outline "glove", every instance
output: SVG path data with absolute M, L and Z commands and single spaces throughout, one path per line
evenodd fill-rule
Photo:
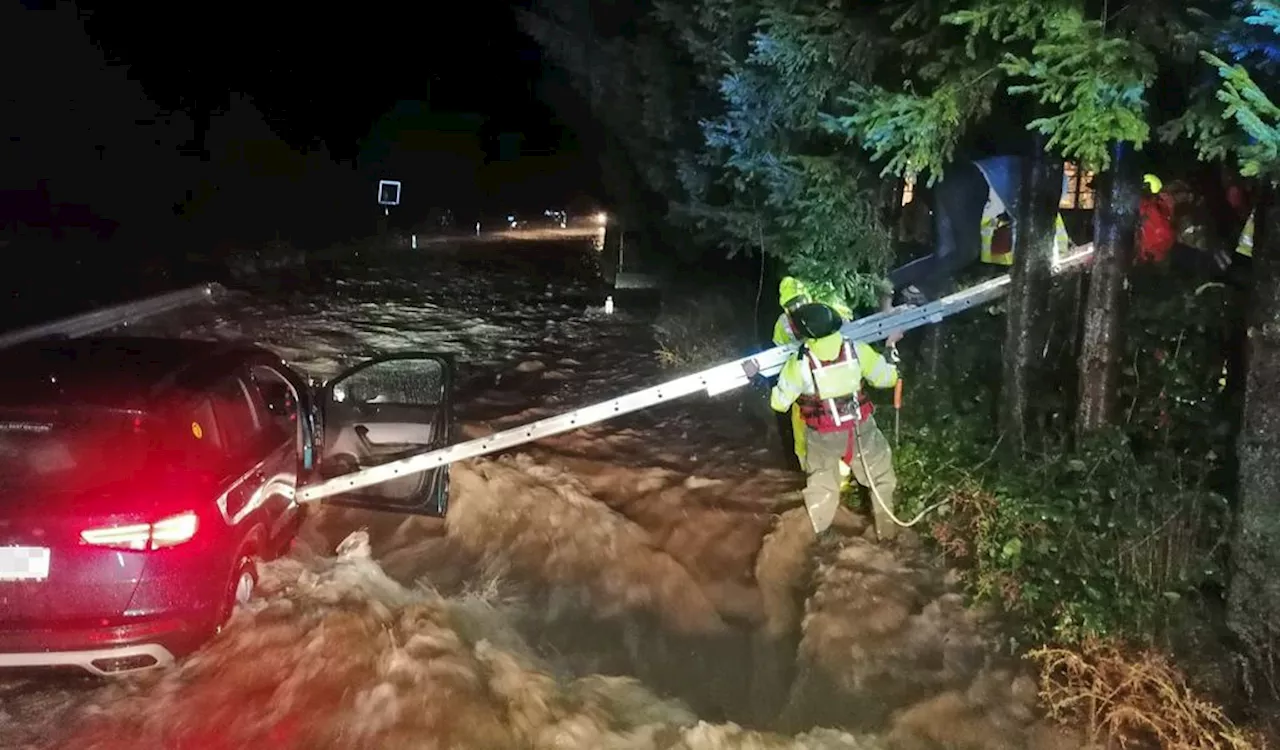
M 743 362 L 743 370 L 750 382 L 757 387 L 763 387 L 768 385 L 768 379 L 760 373 L 760 369 L 758 363 L 753 359 Z
M 902 293 L 903 305 L 910 307 L 917 307 L 926 304 L 927 299 L 923 292 L 918 287 L 911 285 L 906 288 Z
M 900 364 L 901 358 L 896 346 L 890 346 L 888 350 L 888 361 L 897 368 Z

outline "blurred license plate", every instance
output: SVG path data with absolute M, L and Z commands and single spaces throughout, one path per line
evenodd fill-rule
M 0 547 L 0 581 L 38 581 L 47 579 L 50 565 L 50 552 L 47 548 L 33 547 Z

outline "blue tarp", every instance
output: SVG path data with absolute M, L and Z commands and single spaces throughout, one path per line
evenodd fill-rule
M 1020 189 L 1022 157 L 1012 156 L 1001 156 L 978 160 L 973 162 L 990 187 L 1004 205 L 1012 220 L 1017 219 L 1017 197 Z M 1064 170 L 1062 181 L 1062 196 L 1068 193 L 1068 180 Z

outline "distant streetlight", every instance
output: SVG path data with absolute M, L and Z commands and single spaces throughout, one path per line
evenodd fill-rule
M 599 212 L 596 216 L 596 223 L 603 225 L 607 224 L 608 218 L 607 214 L 604 212 Z

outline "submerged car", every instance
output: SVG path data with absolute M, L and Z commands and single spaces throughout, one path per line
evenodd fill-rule
M 305 515 L 294 494 L 300 486 L 449 444 L 453 363 L 449 356 L 424 353 L 392 355 L 361 363 L 323 385 L 308 380 L 269 351 L 258 346 L 183 339 L 105 337 L 33 341 L 0 352 L 0 668 L 69 667 L 100 675 L 115 675 L 168 665 L 216 635 L 235 609 L 253 594 L 259 563 L 287 552 Z M 331 504 L 440 516 L 448 509 L 448 469 L 443 467 L 323 501 Z

